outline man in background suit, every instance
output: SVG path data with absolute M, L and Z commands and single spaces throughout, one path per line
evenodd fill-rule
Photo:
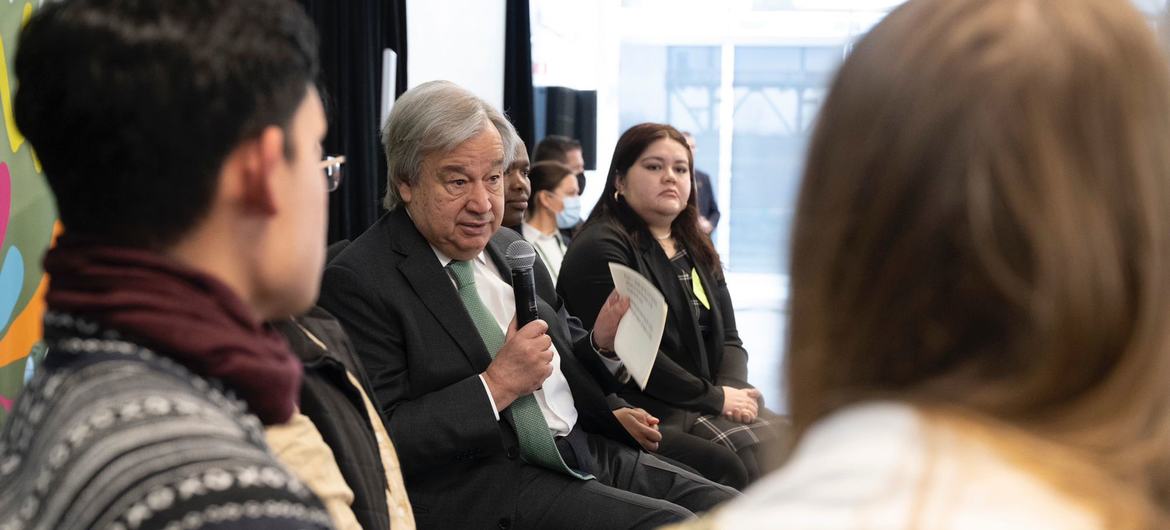
M 601 311 L 592 335 L 567 314 L 542 263 L 534 265 L 540 319 L 516 330 L 514 298 L 503 253 L 520 236 L 501 227 L 505 174 L 517 136 L 501 113 L 465 90 L 447 82 L 431 82 L 408 91 L 397 102 L 383 133 L 389 168 L 387 214 L 347 248 L 327 267 L 320 304 L 342 321 L 363 361 L 399 454 L 419 528 L 457 528 L 493 524 L 500 528 L 649 528 L 689 517 L 735 495 L 733 491 L 639 451 L 639 445 L 653 449 L 661 438 L 651 416 L 602 391 L 594 374 L 617 369 L 603 361 L 596 348 L 612 348 L 617 323 L 629 303 L 614 296 Z
M 694 174 L 695 180 L 693 193 L 697 194 L 697 206 L 700 217 L 699 221 L 700 229 L 707 234 L 711 234 L 717 227 L 721 216 L 712 186 L 710 176 L 705 172 L 695 169 Z M 694 157 L 697 151 L 697 147 L 693 134 L 684 131 L 683 134 Z

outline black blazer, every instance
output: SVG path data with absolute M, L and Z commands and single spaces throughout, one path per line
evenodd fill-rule
M 366 370 L 399 456 L 419 528 L 466 528 L 470 522 L 507 525 L 517 510 L 516 501 L 522 463 L 509 409 L 505 409 L 497 422 L 480 376 L 492 360 L 447 273 L 402 207 L 383 216 L 332 261 L 325 271 L 320 304 L 343 323 Z M 625 405 L 620 400 L 608 401 L 597 381 L 598 370 L 604 370 L 578 320 L 569 318 L 546 270 L 539 263 L 535 266 L 539 316 L 550 324 L 549 334 L 561 356 L 561 369 L 569 383 L 578 413 L 578 428 L 638 447 L 611 412 L 611 406 Z M 509 271 L 503 259 L 506 246 L 521 237 L 513 231 L 498 230 L 486 250 L 501 272 Z
M 661 248 L 643 227 L 640 244 L 615 222 L 604 221 L 590 223 L 578 235 L 562 262 L 557 288 L 572 314 L 581 316 L 586 327 L 592 326 L 592 319 L 614 286 L 607 263 L 617 262 L 636 270 L 651 281 L 663 294 L 668 306 L 668 315 L 659 353 L 644 392 L 629 382 L 621 392 L 621 396 L 659 416 L 665 424 L 693 422 L 699 413 L 718 414 L 722 413 L 723 395 L 722 386 L 747 389 L 747 355 L 737 332 L 732 303 L 724 280 L 715 280 L 711 272 L 700 266 L 695 267 L 711 306 L 711 326 L 708 341 L 704 341 L 692 312 L 688 295 L 678 280 L 676 271 Z

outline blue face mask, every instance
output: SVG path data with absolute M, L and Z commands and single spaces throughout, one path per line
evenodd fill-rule
M 580 199 L 576 196 L 562 198 L 563 207 L 562 211 L 557 214 L 556 219 L 558 228 L 567 229 L 575 227 L 581 221 L 580 206 Z

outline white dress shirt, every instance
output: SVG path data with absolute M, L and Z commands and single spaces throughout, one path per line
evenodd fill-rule
M 554 283 L 558 281 L 559 271 L 561 267 L 566 249 L 559 231 L 555 231 L 551 234 L 545 234 L 529 223 L 522 222 L 522 236 L 532 244 L 549 271 Z M 623 362 L 619 359 L 608 357 L 599 353 L 599 357 L 607 369 L 611 374 L 618 375 Z M 628 382 L 630 376 L 627 372 L 619 376 L 619 381 L 623 383 Z
M 540 256 L 552 276 L 554 283 L 557 281 L 566 249 L 559 232 L 555 230 L 552 234 L 545 234 L 531 224 L 524 222 L 522 226 L 522 234 L 525 239 L 532 243 L 536 251 Z
M 567 435 L 576 423 L 578 415 L 569 385 L 560 367 L 561 360 L 554 344 L 552 362 L 553 372 L 544 382 L 542 387 L 533 394 L 554 437 Z M 511 285 L 503 281 L 500 273 L 495 264 L 484 251 L 471 260 L 477 292 L 480 299 L 505 334 L 509 324 L 515 315 L 515 298 Z M 433 250 L 444 270 L 452 260 L 432 245 Z M 481 373 L 480 377 L 497 419 L 499 418 L 498 408 Z M 451 277 L 452 284 L 457 286 Z

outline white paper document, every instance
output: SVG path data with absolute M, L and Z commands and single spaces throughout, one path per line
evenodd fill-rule
M 657 355 L 667 316 L 667 305 L 663 296 L 652 283 L 636 271 L 626 266 L 616 263 L 609 263 L 615 289 L 620 294 L 630 299 L 630 308 L 620 321 L 616 334 L 614 350 L 635 382 L 644 390 Z

